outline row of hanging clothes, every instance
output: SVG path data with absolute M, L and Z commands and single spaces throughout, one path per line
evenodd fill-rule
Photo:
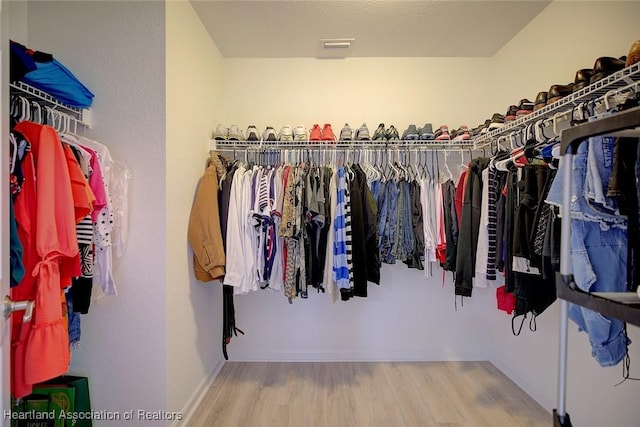
M 81 336 L 80 314 L 88 313 L 91 303 L 102 296 L 117 294 L 113 273 L 113 255 L 122 256 L 127 242 L 128 188 L 130 173 L 125 164 L 114 159 L 104 144 L 76 134 L 79 120 L 58 109 L 51 108 L 49 101 L 12 89 L 10 104 L 11 125 L 10 142 L 10 273 L 11 297 L 13 301 L 28 301 L 27 310 L 12 313 L 11 333 L 12 395 L 18 399 L 30 394 L 33 385 L 63 374 L 69 369 L 70 348 L 79 343 Z
M 639 100 L 637 84 L 614 91 L 599 99 L 581 104 L 548 120 L 542 120 L 492 142 L 492 156 L 472 159 L 466 179 L 455 281 L 455 295 L 471 296 L 473 287 L 497 286 L 498 307 L 512 314 L 513 334 L 519 334 L 528 315 L 530 330 L 536 330 L 535 320 L 556 300 L 555 282 L 560 262 L 560 208 L 562 204 L 562 173 L 558 172 L 560 147 L 559 134 L 562 128 L 612 115 L 619 111 L 638 106 Z M 572 165 L 561 165 L 573 169 L 571 248 L 573 273 L 582 291 L 618 292 L 635 291 L 638 285 L 638 269 L 634 265 L 638 255 L 640 179 L 638 138 L 591 137 L 588 142 L 581 145 Z M 614 366 L 628 357 L 627 348 L 629 342 L 624 323 L 572 304 L 569 317 L 589 336 L 593 356 L 601 366 Z
M 289 150 L 278 152 L 247 148 L 241 160 L 235 147 L 233 155 L 226 157 L 219 152 L 212 152 L 207 170 L 201 180 L 192 209 L 189 225 L 189 240 L 194 251 L 194 269 L 196 278 L 202 281 L 221 280 L 224 285 L 225 301 L 224 352 L 232 335 L 236 333 L 232 296 L 260 290 L 280 291 L 291 303 L 297 298 L 307 299 L 311 291 L 327 294 L 332 302 L 368 296 L 368 283 L 380 284 L 380 265 L 401 262 L 430 276 L 433 271 L 423 266 L 437 262 L 447 270 L 454 271 L 461 202 L 456 204 L 455 178 L 449 168 L 448 151 L 422 150 Z M 465 172 L 463 149 L 454 149 L 461 154 L 457 175 Z

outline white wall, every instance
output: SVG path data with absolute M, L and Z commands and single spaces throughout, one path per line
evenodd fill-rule
M 247 334 L 233 339 L 229 347 L 230 357 L 235 360 L 485 360 L 490 353 L 480 325 L 486 311 L 493 310 L 494 298 L 492 291 L 479 291 L 454 312 L 454 293 L 450 273 L 443 289 L 441 269 L 434 267 L 434 276 L 427 280 L 420 271 L 408 269 L 401 263 L 393 266 L 383 265 L 381 286 L 369 285 L 369 298 L 329 304 L 328 296 L 310 291 L 308 300 L 296 299 L 291 306 L 280 293 L 261 292 L 235 298 L 237 325 Z M 472 101 L 488 97 L 489 60 L 472 58 L 353 58 L 341 60 L 295 59 L 224 59 L 224 114 L 218 121 L 227 125 L 237 124 L 244 129 L 251 123 L 259 127 L 303 124 L 309 129 L 313 123 L 331 123 L 337 134 L 346 121 L 354 128 L 366 122 L 371 133 L 381 121 L 388 126 L 394 123 L 400 133 L 411 123 L 421 126 L 426 122 L 453 127 L 481 120 Z M 460 160 L 456 154 L 452 166 Z
M 225 114 L 219 122 L 238 125 L 244 130 L 250 124 L 256 124 L 261 131 L 268 125 L 275 127 L 277 132 L 284 123 L 292 125 L 302 124 L 309 128 L 315 123 L 330 123 L 337 134 L 346 121 L 355 129 L 366 121 L 371 134 L 382 121 L 387 127 L 393 124 L 401 134 L 411 122 L 420 127 L 429 121 L 435 128 L 445 123 L 452 129 L 464 124 L 474 127 L 484 119 L 482 110 L 476 105 L 491 95 L 486 83 L 490 77 L 490 60 L 485 58 L 384 58 L 304 59 L 224 59 L 224 84 Z
M 208 139 L 221 110 L 221 88 L 222 59 L 189 2 L 166 2 L 166 105 L 167 142 L 166 147 L 167 237 L 166 241 L 167 277 L 166 319 L 167 331 L 167 410 L 188 410 L 194 405 L 199 394 L 222 366 L 222 295 L 220 282 L 199 283 L 193 276 L 192 256 L 186 237 L 190 210 L 197 183 L 203 172 L 208 152 Z
M 525 96 L 533 101 L 538 91 L 547 90 L 552 83 L 567 83 L 573 80 L 575 71 L 580 68 L 591 68 L 598 56 L 624 56 L 633 42 L 640 37 L 637 20 L 640 15 L 640 2 L 561 2 L 555 1 L 543 11 L 491 60 L 494 76 L 493 85 L 495 97 L 481 107 L 486 110 L 503 112 L 509 104 L 516 103 Z M 622 365 L 612 368 L 601 368 L 592 358 L 586 334 L 577 332 L 577 327 L 570 321 L 567 409 L 575 425 L 590 427 L 612 425 L 629 427 L 638 425 L 639 413 L 636 397 L 640 394 L 640 383 L 630 380 L 616 388 L 612 386 L 621 380 Z M 526 331 L 519 337 L 512 337 L 509 324 L 497 313 L 487 318 L 494 343 L 492 361 L 520 386 L 548 409 L 556 408 L 557 354 L 559 338 L 559 303 L 556 303 L 538 318 L 538 330 L 534 333 Z M 638 377 L 638 346 L 640 335 L 638 328 L 630 326 L 629 335 L 634 342 L 630 347 L 632 376 Z
M 28 34 L 30 47 L 52 53 L 77 75 L 96 95 L 93 107 L 94 127 L 87 135 L 108 145 L 114 158 L 124 161 L 133 173 L 130 187 L 129 238 L 128 245 L 124 258 L 115 260 L 114 271 L 119 295 L 93 304 L 88 315 L 83 316 L 81 347 L 73 352 L 72 371 L 89 375 L 93 409 L 120 411 L 133 409 L 164 410 L 167 401 L 166 304 L 166 230 L 167 216 L 165 184 L 165 5 L 161 2 L 28 2 Z M 123 425 L 122 421 L 114 423 L 97 422 L 93 425 Z M 152 422 L 133 422 L 129 425 L 158 425 Z
M 492 70 L 491 74 L 492 96 L 486 99 L 481 108 L 486 111 L 486 116 L 490 117 L 493 112 L 505 113 L 510 104 L 517 104 L 523 97 L 533 101 L 539 91 L 546 91 L 554 84 L 567 84 L 574 81 L 576 71 L 583 68 L 592 68 L 597 58 L 603 56 L 618 57 L 626 55 L 631 45 L 640 35 L 638 28 L 638 16 L 640 16 L 640 2 L 630 1 L 554 1 L 546 8 L 490 60 Z

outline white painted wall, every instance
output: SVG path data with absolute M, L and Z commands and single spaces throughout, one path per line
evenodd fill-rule
M 482 106 L 489 116 L 493 110 L 503 112 L 509 104 L 516 103 L 525 96 L 533 101 L 538 91 L 547 90 L 551 84 L 572 82 L 576 69 L 592 67 L 597 56 L 625 56 L 633 41 L 639 38 L 637 19 L 640 14 L 640 2 L 561 2 L 555 1 L 541 13 L 491 60 L 494 75 L 493 86 L 494 97 Z M 592 359 L 587 337 L 584 333 L 578 333 L 576 325 L 570 322 L 567 409 L 575 425 L 594 427 L 609 425 L 630 427 L 638 425 L 640 414 L 637 397 L 640 393 L 640 384 L 636 381 L 629 381 L 617 387 L 612 386 L 621 380 L 622 366 L 602 368 Z M 534 333 L 526 331 L 519 337 L 512 337 L 509 324 L 498 314 L 489 315 L 486 320 L 494 344 L 491 360 L 520 386 L 548 409 L 556 408 L 557 352 L 559 337 L 559 303 L 556 303 L 538 318 L 538 331 Z M 638 347 L 640 330 L 630 326 L 629 335 L 634 342 L 630 347 L 632 376 L 638 377 Z
M 472 127 L 484 119 L 476 104 L 490 96 L 490 89 L 486 84 L 490 77 L 490 60 L 486 58 L 385 58 L 303 59 L 224 59 L 224 116 L 219 119 L 221 123 L 238 125 L 243 129 L 254 123 L 261 131 L 268 125 L 275 127 L 277 132 L 284 123 L 292 125 L 302 124 L 309 128 L 315 123 L 330 123 L 337 134 L 346 121 L 354 128 L 366 122 L 372 134 L 381 121 L 388 127 L 393 124 L 401 134 L 411 122 L 419 127 L 430 121 L 435 128 L 445 123 L 454 129 L 465 123 Z
M 133 409 L 164 410 L 167 400 L 166 299 L 167 274 L 166 269 L 167 219 L 165 155 L 165 6 L 163 2 L 28 2 L 28 30 L 29 44 L 40 50 L 51 52 L 73 71 L 96 95 L 93 107 L 94 127 L 87 135 L 109 146 L 113 157 L 125 162 L 132 172 L 130 191 L 129 238 L 127 250 L 123 258 L 115 260 L 114 273 L 120 295 L 93 304 L 88 315 L 83 316 L 82 343 L 73 353 L 72 371 L 90 376 L 93 409 L 120 411 Z M 157 422 L 133 421 L 130 425 L 157 425 Z M 95 422 L 96 427 L 104 425 L 124 425 L 120 423 Z
M 383 265 L 381 286 L 370 285 L 369 298 L 329 304 L 328 296 L 310 292 L 308 300 L 296 299 L 291 306 L 281 294 L 260 293 L 235 298 L 237 325 L 247 333 L 234 339 L 229 347 L 230 357 L 236 360 L 469 360 L 487 359 L 489 352 L 481 325 L 486 312 L 495 305 L 492 291 L 479 291 L 454 312 L 454 293 L 450 274 L 443 289 L 441 269 L 434 267 L 434 276 L 428 279 L 420 271 L 407 269 L 402 263 L 393 266 Z M 245 130 L 247 125 L 254 124 L 261 130 L 269 124 L 278 130 L 285 123 L 292 125 L 303 124 L 309 129 L 313 123 L 331 123 L 337 134 L 346 121 L 354 128 L 366 122 L 372 133 L 380 122 L 395 125 L 401 133 L 410 123 L 420 126 L 429 121 L 436 127 L 443 123 L 455 128 L 471 119 L 480 122 L 473 101 L 488 97 L 489 60 L 472 58 L 352 58 L 341 60 L 296 59 L 224 59 L 224 114 L 218 121 L 227 125 L 236 124 Z M 450 162 L 455 171 L 459 156 Z
M 603 56 L 619 57 L 626 54 L 634 41 L 639 37 L 638 20 L 640 13 L 640 2 L 632 1 L 554 1 L 545 9 L 491 59 L 491 76 L 492 94 L 481 107 L 489 118 L 493 112 L 505 113 L 510 104 L 517 104 L 523 97 L 533 101 L 539 91 L 546 91 L 554 84 L 567 84 L 574 81 L 576 71 L 583 68 L 592 68 L 597 58 Z
M 190 211 L 197 184 L 204 170 L 209 137 L 221 110 L 221 90 L 222 58 L 216 46 L 211 40 L 188 1 L 166 2 L 166 120 L 167 132 L 166 155 L 166 183 L 167 217 L 166 260 L 167 288 L 166 292 L 167 358 L 167 410 L 177 411 L 190 408 L 222 365 L 222 295 L 220 282 L 199 283 L 193 276 L 192 255 L 186 236 Z

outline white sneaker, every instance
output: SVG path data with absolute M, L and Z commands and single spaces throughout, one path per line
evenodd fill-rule
M 269 126 L 268 125 L 262 135 L 262 141 L 266 142 L 273 141 L 273 142 L 277 141 L 277 136 L 274 128 Z
M 255 142 L 260 141 L 260 135 L 257 129 L 254 125 L 249 125 L 246 132 L 247 137 L 247 141 L 251 141 Z
M 237 125 L 232 125 L 229 129 L 228 139 L 231 140 L 239 141 L 243 141 L 245 140 L 244 136 L 241 131 Z
M 229 136 L 229 129 L 223 125 L 222 124 L 218 124 L 213 134 L 215 140 L 227 140 Z
M 278 140 L 281 141 L 285 141 L 290 142 L 288 141 L 293 141 L 293 132 L 290 125 L 285 125 L 283 126 L 282 126 L 278 135 Z
M 301 125 L 298 125 L 294 128 L 293 133 L 293 140 L 296 141 L 301 142 L 305 142 L 308 140 L 307 135 L 307 130 L 305 126 Z

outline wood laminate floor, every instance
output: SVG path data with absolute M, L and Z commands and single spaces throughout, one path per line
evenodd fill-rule
M 429 362 L 287 363 L 227 362 L 209 390 L 189 423 L 189 427 L 235 426 L 248 427 L 259 426 L 332 427 L 351 426 L 428 427 L 523 426 L 548 427 L 553 425 L 551 414 L 530 397 L 489 362 Z

